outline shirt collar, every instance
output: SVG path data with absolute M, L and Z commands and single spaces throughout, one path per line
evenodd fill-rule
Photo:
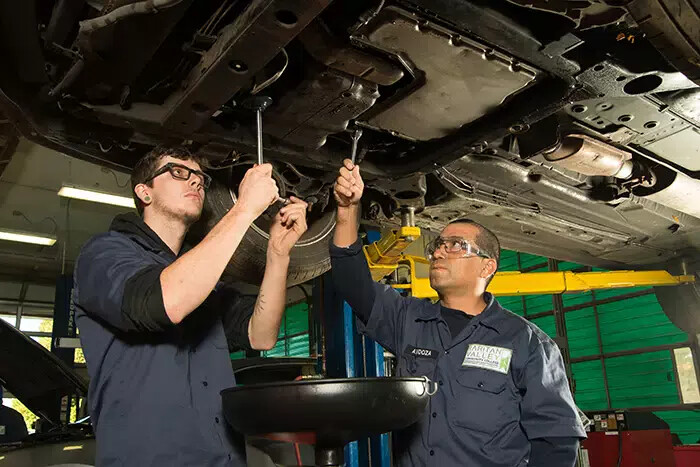
M 110 230 L 122 233 L 127 235 L 149 250 L 159 253 L 164 253 L 176 257 L 174 253 L 162 239 L 145 223 L 141 217 L 134 213 L 121 214 L 115 217 L 110 226 Z
M 481 324 L 494 330 L 500 333 L 501 329 L 502 307 L 491 293 L 485 291 L 483 298 L 487 305 L 485 309 L 480 314 L 473 317 L 473 324 Z M 439 302 L 434 304 L 426 302 L 424 306 L 417 312 L 416 321 L 427 321 L 436 320 L 441 318 L 440 312 L 441 306 Z
M 487 304 L 486 308 L 478 315 L 474 318 L 480 323 L 500 333 L 501 327 L 502 307 L 491 293 L 485 291 L 484 298 Z

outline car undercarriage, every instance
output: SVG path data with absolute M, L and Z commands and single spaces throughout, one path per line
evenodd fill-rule
M 496 231 L 505 248 L 596 266 L 613 268 L 661 264 L 696 257 L 700 242 L 700 60 L 659 44 L 674 39 L 660 28 L 656 1 L 418 0 L 386 1 L 274 0 L 103 0 L 3 2 L 1 43 L 4 59 L 0 80 L 0 106 L 25 137 L 65 153 L 127 172 L 141 155 L 157 144 L 185 144 L 208 158 L 218 184 L 207 197 L 211 213 L 203 222 L 210 227 L 235 201 L 235 189 L 244 172 L 256 161 L 255 117 L 242 103 L 252 95 L 270 96 L 274 102 L 264 113 L 263 146 L 283 196 L 296 195 L 310 203 L 310 228 L 297 249 L 295 284 L 328 269 L 327 240 L 333 227 L 332 184 L 343 159 L 349 156 L 354 129 L 362 129 L 358 155 L 367 187 L 363 203 L 363 222 L 383 228 L 400 224 L 402 209 L 415 209 L 418 226 L 438 230 L 452 219 L 470 217 Z M 245 265 L 256 259 L 236 253 L 229 274 L 255 280 Z M 256 221 L 249 248 L 264 248 L 265 218 Z M 700 20 L 696 10 L 683 20 L 697 33 Z

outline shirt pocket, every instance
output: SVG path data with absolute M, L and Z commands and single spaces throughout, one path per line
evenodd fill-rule
M 224 326 L 216 322 L 211 325 L 211 326 L 208 332 L 207 337 L 208 342 L 216 348 L 219 349 L 228 349 L 228 341 L 223 327 Z
M 481 369 L 459 370 L 454 387 L 454 401 L 450 413 L 453 423 L 457 426 L 482 433 L 493 434 L 501 428 L 513 421 L 517 421 L 519 410 L 518 403 L 511 396 L 507 383 L 508 376 L 500 373 Z
M 398 363 L 398 376 L 407 377 L 421 377 L 426 376 L 429 378 L 433 379 L 435 372 L 437 363 L 437 359 L 429 357 L 418 357 L 405 351 L 401 356 Z
M 228 350 L 229 346 L 228 347 L 228 342 L 223 332 L 219 333 L 216 333 L 213 338 L 212 343 L 215 348 L 220 349 L 224 349 Z

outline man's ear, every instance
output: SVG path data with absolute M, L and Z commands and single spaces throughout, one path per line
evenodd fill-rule
M 149 205 L 152 201 L 152 197 L 150 193 L 150 187 L 144 184 L 138 184 L 134 189 L 135 194 L 144 205 Z
M 497 264 L 495 260 L 487 258 L 481 272 L 481 277 L 487 279 L 494 275 L 497 271 Z

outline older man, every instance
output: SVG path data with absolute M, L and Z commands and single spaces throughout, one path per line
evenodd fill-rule
M 389 287 L 372 281 L 357 233 L 360 201 L 364 186 L 358 167 L 347 159 L 336 182 L 337 224 L 331 249 L 333 279 L 336 290 L 350 304 L 359 320 L 359 330 L 397 355 L 399 376 L 427 376 L 438 383 L 440 389 L 431 399 L 429 409 L 415 425 L 394 434 L 395 457 L 399 466 L 550 467 L 572 467 L 575 463 L 579 439 L 585 437 L 568 385 L 562 357 L 555 343 L 535 325 L 505 309 L 485 290 L 498 268 L 500 249 L 497 237 L 484 226 L 467 219 L 451 222 L 427 248 L 426 255 L 430 261 L 430 283 L 441 299 L 438 303 L 402 296 Z

